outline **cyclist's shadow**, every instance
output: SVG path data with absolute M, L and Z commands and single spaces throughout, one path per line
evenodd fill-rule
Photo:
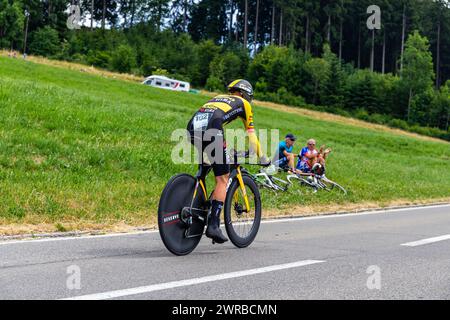
M 99 259 L 137 259 L 160 258 L 164 258 L 168 257 L 175 258 L 182 258 L 183 256 L 178 257 L 167 251 L 167 249 L 163 246 L 159 248 L 149 249 L 135 249 L 127 247 L 128 248 L 104 248 L 96 250 L 90 250 L 84 253 L 88 256 Z M 221 252 L 231 250 L 236 248 L 230 247 L 219 247 L 215 248 L 199 247 L 198 250 L 191 253 L 184 257 L 191 257 L 220 254 Z

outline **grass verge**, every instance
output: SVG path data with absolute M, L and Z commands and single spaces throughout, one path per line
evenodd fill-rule
M 179 172 L 195 173 L 196 169 L 194 165 L 174 165 L 171 160 L 172 147 L 176 144 L 170 140 L 173 129 L 184 128 L 192 113 L 207 100 L 206 96 L 165 91 L 144 86 L 133 82 L 15 59 L 0 57 L 0 209 L 0 234 L 22 233 L 27 230 L 44 231 L 123 228 L 154 225 L 160 193 L 169 177 Z M 406 203 L 418 202 L 425 203 L 450 198 L 450 143 L 368 126 L 349 124 L 331 117 L 314 116 L 275 105 L 262 107 L 255 107 L 255 122 L 258 128 L 280 129 L 282 134 L 293 132 L 300 137 L 299 144 L 314 136 L 320 144 L 326 143 L 334 149 L 328 161 L 329 176 L 344 185 L 351 192 L 345 197 L 333 192 L 312 194 L 296 187 L 284 195 L 262 191 L 265 214 L 300 213 L 302 208 L 310 208 L 316 212 L 324 208 L 351 208 L 355 206 L 383 206 L 402 201 Z M 296 145 L 296 152 L 303 145 Z

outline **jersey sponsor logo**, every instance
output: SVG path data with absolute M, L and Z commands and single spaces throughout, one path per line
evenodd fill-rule
M 228 97 L 222 97 L 218 98 L 215 98 L 209 101 L 212 102 L 219 102 L 226 103 L 231 105 L 235 100 L 234 98 Z
M 211 105 L 206 105 L 198 110 L 200 111 L 198 112 L 211 113 L 212 113 L 216 111 L 218 109 L 215 106 Z
M 241 107 L 236 109 L 235 109 L 228 113 L 224 115 L 223 120 L 226 121 L 227 121 L 233 117 L 238 115 L 239 113 L 243 112 L 243 108 Z
M 242 106 L 243 102 L 242 98 L 235 97 L 231 96 L 219 96 L 209 101 L 209 103 L 217 103 L 217 102 L 221 103 L 225 103 L 232 107 L 232 108 L 236 108 Z

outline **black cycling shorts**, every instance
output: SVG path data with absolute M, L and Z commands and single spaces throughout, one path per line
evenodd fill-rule
M 224 132 L 221 119 L 213 114 L 206 114 L 202 112 L 197 112 L 188 124 L 188 132 L 191 143 L 197 148 L 199 156 L 197 163 L 203 165 L 207 164 L 205 160 L 205 153 L 209 163 L 212 167 L 214 174 L 216 177 L 225 175 L 230 173 L 230 168 Z M 195 124 L 196 119 L 198 119 L 204 124 L 200 126 Z

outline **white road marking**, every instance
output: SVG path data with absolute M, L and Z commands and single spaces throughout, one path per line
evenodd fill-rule
M 420 240 L 412 242 L 401 244 L 401 246 L 405 246 L 414 247 L 429 244 L 446 240 L 450 240 L 450 234 L 449 234 L 447 235 L 446 235 L 430 238 Z
M 314 220 L 336 218 L 354 217 L 361 216 L 378 214 L 387 213 L 397 213 L 401 212 L 418 210 L 423 209 L 432 209 L 439 208 L 450 207 L 450 204 L 446 204 L 442 205 L 437 205 L 423 206 L 403 208 L 391 209 L 380 209 L 376 210 L 359 212 L 355 213 L 341 213 L 321 215 L 302 217 L 271 219 L 261 221 L 262 224 L 265 223 L 290 222 L 293 221 Z
M 157 284 L 133 288 L 86 295 L 67 298 L 61 300 L 100 300 L 109 299 L 152 292 L 194 285 L 210 282 L 223 280 L 247 276 L 276 271 L 295 268 L 319 263 L 323 263 L 326 261 L 316 260 L 305 260 L 291 263 L 276 265 L 253 269 L 221 274 L 196 278 L 178 281 Z
M 309 220 L 325 219 L 338 218 L 353 217 L 386 213 L 394 213 L 427 209 L 450 207 L 450 204 L 444 204 L 442 205 L 438 205 L 422 206 L 403 208 L 367 211 L 355 213 L 342 213 L 322 215 L 306 217 L 293 217 L 270 219 L 261 221 L 262 224 L 271 223 L 278 223 Z M 150 234 L 160 232 L 157 230 L 152 230 L 148 231 L 143 231 L 127 233 L 119 233 L 100 235 L 74 236 L 36 239 L 18 240 L 12 240 L 0 241 L 0 245 L 35 243 L 55 241 L 77 240 L 102 238 L 113 237 L 129 236 Z

